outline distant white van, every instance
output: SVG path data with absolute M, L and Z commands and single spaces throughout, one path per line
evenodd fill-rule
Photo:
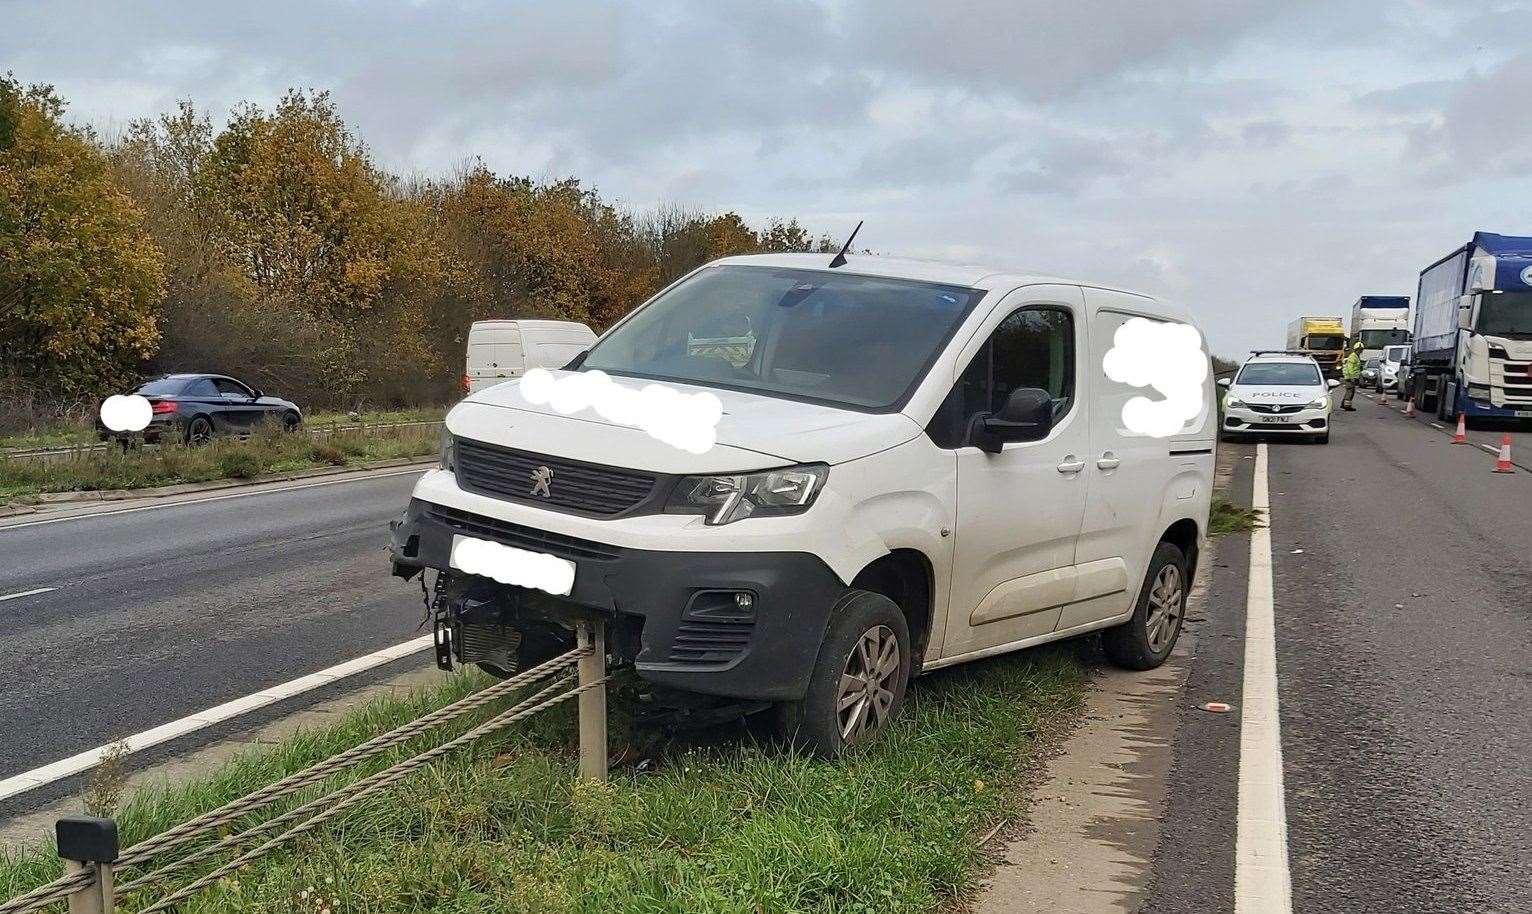
M 469 335 L 464 380 L 465 393 L 471 394 L 493 385 L 521 377 L 528 368 L 539 367 L 550 369 L 562 368 L 581 352 L 590 348 L 596 339 L 595 331 L 581 323 L 568 321 L 523 319 L 478 321 L 472 324 Z

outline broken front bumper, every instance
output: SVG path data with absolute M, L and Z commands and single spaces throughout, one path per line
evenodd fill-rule
M 403 515 L 393 523 L 390 550 L 396 575 L 409 578 L 425 567 L 462 575 L 450 563 L 454 537 L 469 537 L 568 560 L 577 566 L 570 595 L 555 599 L 571 619 L 603 615 L 619 630 L 636 631 L 631 659 L 638 674 L 651 682 L 677 689 L 728 697 L 776 701 L 802 698 L 828 622 L 829 610 L 847 586 L 815 555 L 798 552 L 671 552 L 620 547 L 533 528 L 413 498 Z M 513 598 L 524 589 L 498 584 Z M 621 651 L 624 638 L 612 639 Z

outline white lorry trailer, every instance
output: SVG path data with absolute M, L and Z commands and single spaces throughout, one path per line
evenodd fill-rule
M 1470 241 L 1420 272 L 1413 326 L 1413 347 L 1410 373 L 1411 397 L 1418 409 L 1434 409 L 1440 418 L 1455 419 L 1460 412 L 1467 418 L 1532 418 L 1532 238 L 1477 232 Z

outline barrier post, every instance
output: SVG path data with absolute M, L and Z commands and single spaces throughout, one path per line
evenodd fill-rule
M 579 742 L 579 773 L 581 777 L 599 781 L 607 780 L 608 764 L 608 728 L 606 687 L 604 683 L 578 694 Z M 581 687 L 602 681 L 606 674 L 605 621 L 600 620 L 578 622 L 576 627 L 577 647 L 591 652 L 578 660 L 578 682 Z
M 56 823 L 56 840 L 59 856 L 64 860 L 67 873 L 71 875 L 94 870 L 94 877 L 90 884 L 72 893 L 68 898 L 70 914 L 114 914 L 113 865 L 119 857 L 120 847 L 116 823 L 110 819 L 79 815 L 61 817 Z

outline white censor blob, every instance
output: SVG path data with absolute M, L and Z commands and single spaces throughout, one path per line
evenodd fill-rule
M 104 425 L 110 430 L 116 432 L 132 432 L 141 431 L 149 425 L 152 417 L 152 409 L 148 399 L 133 393 L 132 395 L 112 395 L 105 399 L 100 408 L 100 417 Z
M 467 573 L 492 579 L 499 583 L 542 590 L 555 595 L 567 595 L 571 593 L 575 574 L 575 563 L 553 556 L 537 553 L 493 542 L 458 536 L 453 543 L 450 560 L 452 566 Z
M 1209 361 L 1203 352 L 1201 334 L 1191 325 L 1154 321 L 1142 318 L 1130 318 L 1114 333 L 1113 346 L 1104 356 L 1103 369 L 1110 380 L 1136 387 L 1151 387 L 1164 397 L 1156 401 L 1145 396 L 1134 396 L 1124 404 L 1121 414 L 1122 424 L 1131 432 L 1158 438 L 1172 437 L 1203 411 L 1203 384 L 1209 372 Z
M 546 405 L 565 416 L 586 409 L 592 409 L 610 422 L 640 429 L 657 440 L 693 454 L 705 454 L 716 444 L 716 427 L 722 415 L 722 404 L 716 395 L 706 392 L 687 394 L 661 384 L 649 384 L 637 390 L 619 385 L 603 372 L 596 370 L 572 373 L 558 379 L 545 369 L 534 368 L 527 371 L 519 383 L 522 395 L 533 404 Z

